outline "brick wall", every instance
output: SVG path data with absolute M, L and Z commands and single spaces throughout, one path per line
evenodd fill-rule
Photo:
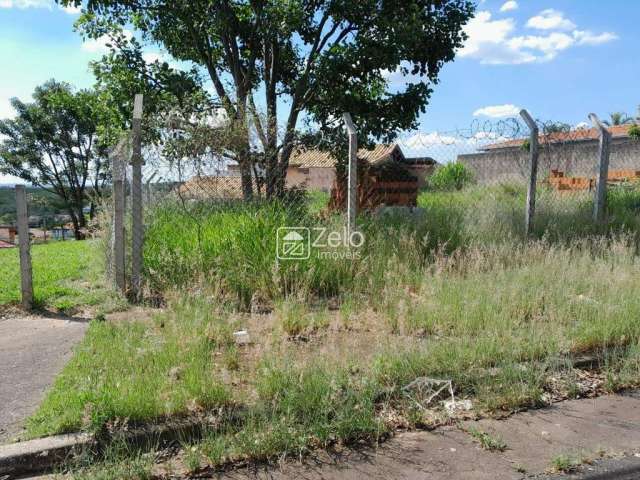
M 458 161 L 466 165 L 474 173 L 476 181 L 481 184 L 486 184 L 510 182 L 521 182 L 526 180 L 528 173 L 529 153 L 519 148 L 508 148 L 481 153 L 458 155 Z M 555 169 L 565 172 L 566 176 L 582 176 L 591 177 L 596 175 L 598 167 L 598 141 L 586 141 L 584 142 L 570 142 L 562 144 L 549 144 L 541 145 L 538 176 L 543 179 L 549 176 L 550 171 Z M 614 139 L 611 146 L 610 165 L 609 170 L 640 170 L 640 141 L 628 139 Z

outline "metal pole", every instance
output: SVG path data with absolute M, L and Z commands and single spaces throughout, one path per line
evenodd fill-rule
M 135 94 L 132 128 L 133 151 L 131 160 L 132 170 L 132 255 L 131 290 L 134 301 L 139 301 L 141 293 L 142 256 L 143 238 L 143 228 L 142 183 L 142 128 L 143 94 Z
M 347 224 L 349 239 L 352 233 L 356 231 L 357 199 L 357 132 L 355 126 L 349 113 L 344 113 L 343 118 L 348 132 L 349 140 L 349 153 L 348 176 L 347 218 L 348 216 Z
M 593 216 L 595 224 L 600 224 L 604 223 L 605 217 L 606 201 L 606 197 L 609 163 L 611 135 L 607 128 L 599 119 L 595 113 L 590 113 L 589 118 L 596 129 L 599 130 L 599 165 L 596 190 L 594 202 L 594 211 Z
M 537 124 L 525 108 L 520 111 L 521 116 L 530 129 L 530 147 L 529 151 L 530 155 L 529 183 L 528 185 L 526 206 L 525 219 L 525 231 L 527 236 L 531 234 L 533 221 L 535 213 L 537 179 L 539 150 L 539 130 Z
M 30 251 L 30 244 L 26 190 L 24 185 L 15 185 L 17 216 L 17 227 L 19 238 L 20 269 L 21 273 L 21 282 L 22 304 L 23 308 L 27 310 L 31 309 L 33 305 L 33 294 L 32 267 Z

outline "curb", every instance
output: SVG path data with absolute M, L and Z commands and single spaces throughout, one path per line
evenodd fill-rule
M 0 479 L 5 476 L 14 477 L 51 471 L 56 467 L 62 465 L 84 451 L 91 450 L 98 453 L 104 451 L 107 446 L 113 443 L 122 442 L 130 446 L 146 450 L 163 447 L 174 442 L 200 438 L 211 425 L 200 420 L 192 421 L 173 422 L 169 424 L 153 425 L 142 428 L 132 429 L 114 434 L 97 435 L 86 433 L 66 434 L 4 445 L 0 445 Z
M 0 445 L 0 475 L 20 475 L 45 471 L 54 467 L 70 458 L 84 449 L 93 447 L 96 443 L 93 435 L 87 434 L 69 434 L 4 445 Z
M 576 480 L 630 480 L 640 478 L 640 460 L 633 457 L 625 457 L 617 459 L 609 459 L 599 463 L 603 470 L 600 471 L 584 473 L 576 477 L 566 477 L 569 478 L 576 478 Z M 609 466 L 611 462 L 618 463 L 618 465 L 611 467 Z

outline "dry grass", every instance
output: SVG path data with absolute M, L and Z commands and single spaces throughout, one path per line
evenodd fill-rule
M 456 397 L 473 400 L 473 415 L 500 412 L 545 404 L 552 396 L 550 378 L 571 378 L 573 356 L 587 352 L 599 356 L 607 379 L 606 388 L 613 390 L 639 383 L 640 300 L 636 296 L 640 268 L 635 245 L 629 238 L 593 239 L 562 245 L 540 242 L 471 248 L 451 254 L 440 253 L 416 276 L 414 271 L 390 273 L 376 298 L 354 295 L 335 306 L 318 299 L 306 303 L 296 298 L 281 302 L 270 315 L 253 315 L 219 310 L 214 297 L 204 289 L 196 299 L 174 296 L 167 311 L 144 323 L 91 324 L 90 332 L 30 423 L 30 433 L 36 435 L 87 428 L 96 429 L 115 419 L 150 421 L 168 415 L 198 415 L 216 408 L 243 410 L 243 420 L 224 423 L 194 450 L 201 462 L 217 464 L 246 458 L 267 459 L 279 454 L 298 455 L 310 448 L 363 439 L 373 439 L 398 426 L 437 424 L 447 417 L 439 402 L 418 406 L 425 399 L 403 388 L 419 377 L 451 379 Z M 248 345 L 235 345 L 232 332 L 246 328 L 252 342 Z

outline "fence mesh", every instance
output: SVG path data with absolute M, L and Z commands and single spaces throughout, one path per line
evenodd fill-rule
M 360 212 L 378 214 L 383 207 L 418 207 L 426 212 L 426 222 L 456 224 L 455 228 L 444 229 L 437 241 L 449 242 L 447 235 L 490 238 L 524 235 L 527 192 L 531 171 L 531 136 L 529 127 L 517 117 L 494 122 L 472 122 L 469 128 L 443 132 L 415 132 L 399 134 L 395 143 L 359 151 L 358 200 Z M 159 272 L 164 279 L 190 271 L 191 266 L 162 261 L 186 250 L 195 251 L 201 262 L 210 253 L 234 248 L 234 242 L 243 241 L 233 235 L 251 235 L 256 249 L 264 248 L 274 233 L 261 224 L 267 183 L 260 161 L 252 166 L 249 181 L 252 198 L 246 196 L 247 178 L 242 178 L 240 166 L 224 148 L 205 148 L 200 141 L 190 145 L 173 128 L 166 128 L 160 137 L 144 145 L 141 190 L 145 213 L 143 231 L 146 257 L 144 268 L 149 279 Z M 600 162 L 599 131 L 588 127 L 574 128 L 555 122 L 538 122 L 539 153 L 536 189 L 537 197 L 531 232 L 539 236 L 567 230 L 567 223 L 579 236 L 592 230 L 595 192 Z M 303 225 L 310 213 L 326 224 L 342 224 L 345 204 L 345 178 L 339 174 L 341 162 L 316 147 L 295 148 L 285 174 L 286 193 L 278 199 L 277 225 Z M 611 192 L 632 188 L 640 178 L 640 145 L 626 125 L 611 127 L 610 159 L 607 185 Z M 125 170 L 127 266 L 130 272 L 133 227 L 130 222 L 133 189 L 129 149 Z M 225 222 L 251 222 L 251 229 L 230 228 Z

